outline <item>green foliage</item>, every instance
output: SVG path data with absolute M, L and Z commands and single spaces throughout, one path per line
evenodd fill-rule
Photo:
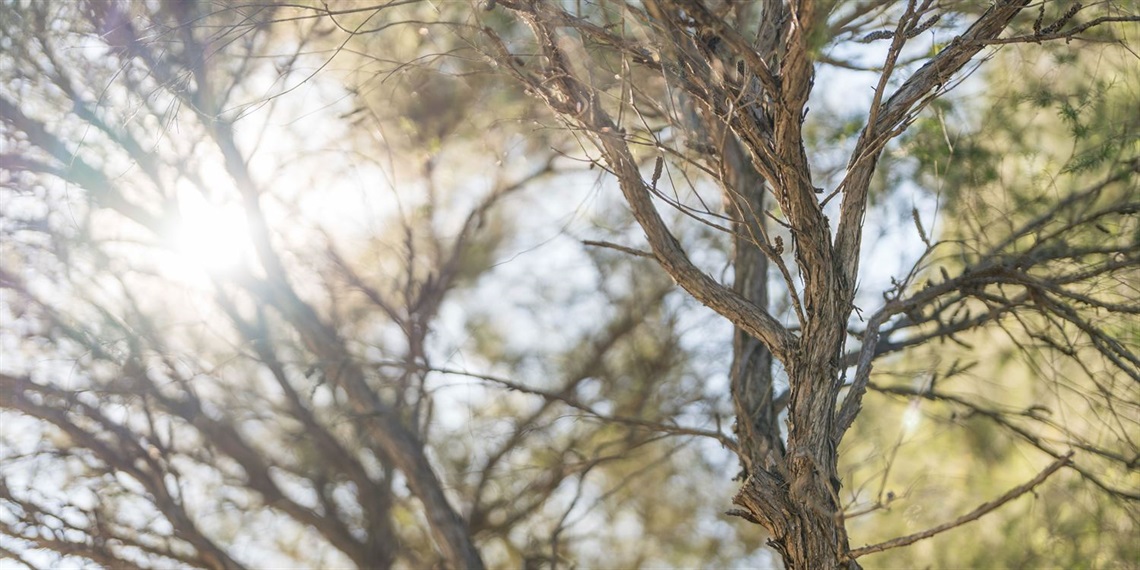
M 1111 487 L 1135 491 L 1138 478 L 1081 447 L 1092 446 L 1128 457 L 1135 452 L 1137 391 L 1130 380 L 1081 340 L 1077 328 L 1037 314 L 1028 314 L 955 337 L 959 342 L 924 347 L 876 368 L 876 379 L 885 386 L 920 387 L 919 379 L 937 377 L 931 388 L 970 405 L 935 396 L 870 398 L 846 449 L 850 470 L 845 486 L 858 506 L 883 502 L 887 506 L 850 523 L 856 544 L 907 534 L 950 521 L 1032 477 L 1050 459 L 1034 442 L 1057 449 L 1076 448 L 1081 467 Z M 1140 188 L 1127 166 L 1140 157 L 1140 78 L 1133 55 L 1091 47 L 1052 54 L 1011 47 L 992 60 L 983 85 L 968 85 L 970 96 L 936 101 L 901 140 L 900 148 L 920 182 L 939 198 L 940 218 L 931 282 L 942 281 L 935 266 L 955 268 L 978 261 L 1016 227 L 1051 211 L 1059 201 L 1110 176 L 1126 173 L 1080 213 L 1135 198 Z M 1077 471 L 1061 471 L 1033 492 L 975 522 L 904 549 L 888 551 L 865 558 L 868 568 L 1129 568 L 1140 558 L 1135 537 L 1140 530 L 1140 513 L 1133 504 L 1100 491 Z M 1043 257 L 1079 248 L 1117 244 L 1124 249 L 1138 225 L 1136 216 L 1113 216 L 1067 233 L 1063 243 L 1038 244 L 1046 229 L 1027 235 L 1009 247 L 1017 252 L 1036 248 Z M 1131 280 L 1067 285 L 1134 308 L 1140 275 L 1134 271 Z M 1092 319 L 1128 347 L 1140 346 L 1134 317 L 1099 310 Z M 1064 227 L 1080 214 L 1062 209 L 1041 228 Z M 1046 341 L 1053 338 L 1070 339 L 1075 361 Z M 1096 419 L 1117 417 L 1119 428 L 1106 430 Z M 906 413 L 922 418 L 915 429 L 906 427 Z M 947 374 L 964 363 L 973 363 L 968 373 Z M 1086 267 L 1107 261 L 1089 258 Z M 886 490 L 896 498 L 884 502 Z

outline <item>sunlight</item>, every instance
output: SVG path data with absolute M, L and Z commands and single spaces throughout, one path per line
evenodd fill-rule
M 913 435 L 921 425 L 923 417 L 921 407 L 921 400 L 917 398 L 911 400 L 903 415 L 902 420 L 903 433 L 907 436 Z
M 203 270 L 212 274 L 222 273 L 234 270 L 245 260 L 248 251 L 249 235 L 243 212 L 237 205 L 230 204 L 218 205 L 212 204 L 198 191 L 189 188 L 179 190 L 178 199 L 181 218 L 175 232 L 175 248 L 187 270 Z

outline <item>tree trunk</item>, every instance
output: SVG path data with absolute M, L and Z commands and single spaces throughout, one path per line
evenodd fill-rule
M 837 443 L 833 435 L 834 413 L 838 391 L 835 387 L 839 373 L 838 357 L 845 333 L 839 323 L 846 322 L 847 313 L 841 308 L 849 305 L 841 295 L 821 295 L 810 311 L 801 346 L 787 366 L 791 392 L 788 405 L 788 428 L 787 451 L 779 467 L 753 473 L 734 500 L 773 535 L 769 544 L 781 554 L 787 569 L 857 569 L 859 565 L 847 557 L 850 550 L 839 496 L 840 482 L 837 475 Z
M 779 552 L 787 569 L 839 569 L 854 570 L 860 568 L 857 562 L 846 557 L 850 551 L 841 510 L 835 499 L 830 475 L 822 474 L 811 475 L 795 480 L 790 484 L 762 472 L 750 477 L 733 501 L 745 509 L 755 522 L 765 527 L 772 536 L 767 544 Z
M 709 141 L 723 141 L 719 165 L 714 165 L 723 175 L 725 211 L 733 220 L 733 290 L 765 311 L 769 304 L 767 281 L 770 261 L 758 245 L 764 238 L 766 183 L 737 139 L 714 117 L 705 116 L 698 128 L 704 130 Z M 783 459 L 784 451 L 778 421 L 779 413 L 772 381 L 772 355 L 765 345 L 740 327 L 735 327 L 733 337 L 733 358 L 730 374 L 731 393 L 736 415 L 735 432 L 740 443 L 744 480 L 753 469 L 773 469 Z M 697 108 L 693 115 L 700 114 Z

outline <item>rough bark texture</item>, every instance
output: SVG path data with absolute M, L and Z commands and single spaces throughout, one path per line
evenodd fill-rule
M 856 569 L 858 557 L 913 543 L 990 513 L 1066 466 L 1113 497 L 1140 500 L 1110 476 L 1071 461 L 1065 443 L 1098 456 L 1095 464 L 1135 470 L 1135 453 L 1104 452 L 1074 436 L 1064 443 L 1033 407 L 1010 423 L 1003 412 L 934 387 L 878 386 L 870 381 L 875 357 L 988 324 L 1022 309 L 1086 336 L 1090 350 L 1140 382 L 1140 355 L 1100 318 L 1140 313 L 1130 299 L 1097 298 L 1097 286 L 1140 267 L 1140 244 L 1123 233 L 1140 210 L 1133 193 L 1108 194 L 1140 174 L 1140 157 L 1122 159 L 1114 174 L 1053 204 L 958 270 L 922 287 L 908 276 L 865 321 L 852 317 L 868 194 L 885 146 L 958 79 L 987 45 L 1069 38 L 1102 22 L 1140 21 L 1105 2 L 1105 17 L 1073 21 L 1079 2 L 1052 23 L 1041 5 L 1032 34 L 1002 38 L 1029 0 L 977 2 L 756 0 L 602 0 L 580 3 L 545 0 L 490 0 L 477 12 L 433 5 L 412 19 L 384 12 L 416 1 L 339 9 L 273 5 L 293 12 L 279 20 L 218 8 L 230 26 L 208 24 L 202 2 L 130 3 L 86 0 L 74 15 L 114 61 L 102 74 L 121 78 L 139 107 L 123 118 L 85 96 L 91 82 L 60 63 L 51 15 L 69 3 L 22 3 L 0 20 L 8 34 L 26 24 L 39 27 L 15 74 L 4 73 L 30 103 L 0 95 L 6 170 L 55 178 L 85 191 L 93 210 L 109 210 L 164 242 L 167 222 L 179 217 L 178 192 L 169 183 L 192 175 L 198 156 L 220 156 L 251 233 L 250 268 L 216 281 L 217 304 L 275 395 L 234 390 L 266 407 L 240 407 L 232 418 L 195 388 L 193 367 L 177 365 L 157 324 L 124 295 L 124 318 L 110 311 L 97 337 L 39 298 L 19 271 L 0 270 L 0 287 L 34 306 L 46 329 L 27 340 L 74 345 L 114 371 L 90 380 L 112 401 L 125 393 L 153 422 L 141 432 L 80 392 L 40 381 L 34 373 L 0 373 L 0 406 L 59 428 L 76 448 L 91 451 L 106 470 L 136 480 L 185 548 L 138 544 L 164 560 L 216 569 L 243 567 L 169 484 L 176 462 L 188 457 L 215 468 L 260 506 L 310 529 L 359 567 L 434 566 L 477 570 L 484 567 L 477 543 L 510 549 L 533 516 L 545 519 L 574 477 L 581 492 L 593 467 L 628 454 L 610 449 L 613 425 L 628 425 L 625 451 L 640 448 L 655 433 L 710 437 L 737 453 L 742 467 L 734 514 L 764 527 L 788 569 Z M 575 133 L 591 165 L 609 170 L 652 252 L 608 243 L 618 250 L 653 259 L 685 292 L 733 325 L 730 387 L 736 433 L 677 426 L 678 411 L 662 411 L 663 422 L 601 414 L 572 395 L 583 381 L 594 383 L 625 339 L 658 322 L 640 318 L 670 293 L 667 281 L 627 308 L 572 366 L 560 390 L 537 389 L 513 380 L 429 366 L 431 322 L 475 249 L 501 240 L 471 241 L 496 199 L 550 171 L 563 149 L 552 148 L 546 169 L 495 189 L 470 212 L 457 237 L 443 238 L 432 217 L 405 220 L 407 280 L 395 305 L 329 247 L 330 264 L 407 342 L 398 360 L 376 360 L 356 327 L 378 330 L 373 321 L 341 322 L 355 307 L 312 300 L 298 265 L 267 225 L 272 192 L 234 130 L 236 79 L 284 74 L 280 57 L 256 73 L 245 65 L 271 59 L 250 45 L 231 72 L 220 50 L 259 27 L 312 18 L 333 20 L 311 37 L 379 33 L 415 21 L 426 51 L 438 45 L 427 25 L 444 27 L 466 48 L 484 49 L 492 73 L 514 78 Z M 838 450 L 869 386 L 900 398 L 937 400 L 998 423 L 1056 461 L 1036 477 L 953 521 L 874 545 L 851 548 L 841 499 Z M 864 41 L 885 40 L 876 88 L 845 170 L 815 186 L 803 128 L 817 68 L 834 44 L 873 30 Z M 543 407 L 515 424 L 505 442 L 452 461 L 432 452 L 429 373 L 464 375 L 544 399 Z M 48 506 L 18 497 L 0 476 L 0 501 L 23 513 L 0 521 L 30 546 L 66 555 L 93 544 L 89 560 L 110 567 L 130 565 L 116 554 L 136 533 L 116 533 L 101 517 L 111 504 L 89 512 L 90 528 L 57 529 L 72 522 Z M 516 489 L 495 478 L 518 457 L 550 406 L 564 404 L 602 421 L 593 436 L 569 438 L 546 474 Z M 708 256 L 689 255 L 660 205 L 667 204 L 728 236 L 731 283 L 708 274 Z M 241 421 L 284 411 L 309 457 L 273 458 Z M 166 119 L 168 102 L 184 110 L 163 137 L 187 127 L 201 139 L 161 160 L 149 141 L 151 120 Z M 59 111 L 111 146 L 106 158 L 54 120 L 29 87 L 42 82 Z M 559 563 L 568 509 L 542 552 L 518 552 L 525 565 Z M 149 415 L 155 410 L 208 445 L 168 446 Z M 297 501 L 276 474 L 304 476 L 318 502 Z M 946 14 L 932 51 L 904 48 Z M 782 280 L 787 312 L 774 315 L 768 285 Z M 1096 228 L 1108 246 L 1068 238 L 1080 226 Z M 614 385 L 656 386 L 615 366 Z M 419 224 L 429 227 L 430 260 L 416 256 Z M 486 456 L 473 489 L 465 489 L 470 458 Z M 606 451 L 586 460 L 577 447 L 594 438 Z M 1059 350 L 1078 361 L 1085 348 L 1064 337 Z M 451 479 L 434 464 L 436 458 L 464 470 Z M 789 389 L 776 391 L 774 365 L 786 372 Z M 836 227 L 823 213 L 841 195 Z M 335 411 L 316 400 L 326 383 Z M 1030 434 L 1020 421 L 1038 421 L 1048 429 Z M 422 174 L 431 187 L 434 151 Z M 426 528 L 403 532 L 410 515 Z M 725 210 L 704 198 L 720 190 Z M 981 316 L 968 313 L 977 300 L 989 308 Z M 290 69 L 310 46 L 301 40 Z M 661 179 L 665 163 L 682 176 Z M 71 541 L 64 529 L 95 539 Z M 331 301 L 343 290 L 329 278 Z M 934 252 L 916 212 L 919 235 Z M 844 354 L 849 335 L 861 345 Z
M 997 37 L 1028 2 L 1021 0 L 997 2 L 888 97 L 885 92 L 901 47 L 920 25 L 931 4 L 909 3 L 901 16 L 869 117 L 840 189 L 844 193 L 836 240 L 812 179 L 802 128 L 814 79 L 813 39 L 827 19 L 812 1 L 783 2 L 772 0 L 743 7 L 682 0 L 645 1 L 643 13 L 631 8 L 632 17 L 644 17 L 643 26 L 671 42 L 651 52 L 574 18 L 549 4 L 505 0 L 502 4 L 530 26 L 541 53 L 537 68 L 508 64 L 510 72 L 559 114 L 593 136 L 658 261 L 682 288 L 735 324 L 732 388 L 740 453 L 748 477 L 735 502 L 745 510 L 739 514 L 766 527 L 788 568 L 859 568 L 850 553 L 839 496 L 837 445 L 857 411 L 860 385 L 839 422 L 838 399 L 842 389 L 843 347 L 856 289 L 858 259 L 867 195 L 879 153 L 941 87 L 976 55 L 986 40 Z M 585 37 L 610 45 L 671 78 L 695 106 L 712 154 L 720 160 L 720 176 L 733 222 L 735 281 L 729 289 L 695 268 L 656 210 L 648 185 L 620 128 L 603 107 L 597 90 L 570 62 L 559 28 L 572 27 Z M 797 336 L 767 314 L 766 278 L 771 261 L 781 270 L 801 325 Z M 797 283 L 780 257 L 784 245 L 764 234 L 764 193 L 770 192 L 790 229 L 802 298 L 796 296 Z M 781 410 L 771 383 L 771 357 L 781 361 L 788 375 L 786 444 L 776 421 Z M 726 13 L 747 20 L 748 10 L 760 10 L 755 38 L 747 38 L 727 21 Z M 503 42 L 489 32 L 501 61 L 515 61 Z M 869 373 L 870 358 L 860 362 L 859 378 Z
M 783 458 L 784 448 L 778 423 L 779 410 L 772 381 L 772 356 L 764 344 L 740 328 L 735 328 L 733 336 L 733 360 L 730 372 L 731 392 L 737 415 L 736 431 L 742 450 L 747 450 L 746 473 L 756 469 L 773 470 Z M 762 237 L 764 202 L 764 184 L 737 145 L 727 150 L 725 160 L 732 174 L 732 184 L 726 192 L 729 214 L 735 219 L 733 245 L 734 290 L 758 306 L 766 308 L 768 304 L 768 259 L 757 244 Z

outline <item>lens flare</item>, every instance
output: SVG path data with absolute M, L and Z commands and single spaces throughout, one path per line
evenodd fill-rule
M 249 242 L 249 234 L 243 213 L 238 205 L 213 205 L 199 192 L 190 190 L 178 192 L 180 215 L 175 235 L 175 249 L 186 263 L 210 273 L 220 273 L 234 270 L 245 261 Z

